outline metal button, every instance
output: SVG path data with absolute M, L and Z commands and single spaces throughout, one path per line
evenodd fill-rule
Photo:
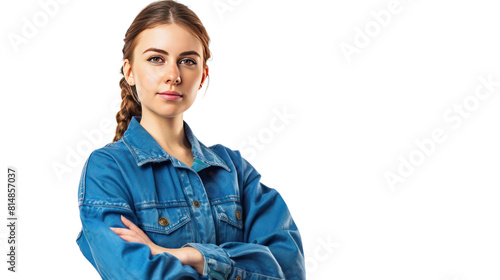
M 196 208 L 200 207 L 200 202 L 196 200 L 193 202 L 193 206 L 197 207 Z
M 169 224 L 169 220 L 163 217 L 162 216 L 159 220 L 159 224 L 163 226 L 167 226 Z
M 241 220 L 241 214 L 239 210 L 236 210 L 235 215 L 236 215 L 236 219 Z
M 239 275 L 234 279 L 237 280 L 241 280 L 242 279 L 241 275 Z

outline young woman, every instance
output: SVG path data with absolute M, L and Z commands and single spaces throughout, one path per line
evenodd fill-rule
M 159 1 L 151 4 L 139 13 L 128 30 L 124 39 L 122 77 L 120 82 L 122 101 L 121 109 L 117 116 L 118 124 L 114 141 L 92 152 L 84 165 L 79 186 L 79 205 L 82 227 L 77 242 L 83 254 L 97 270 L 103 279 L 305 279 L 303 251 L 300 234 L 281 196 L 274 190 L 260 182 L 261 176 L 241 154 L 222 145 L 207 147 L 197 139 L 183 118 L 183 114 L 193 103 L 208 75 L 209 37 L 198 17 L 184 5 L 173 1 Z

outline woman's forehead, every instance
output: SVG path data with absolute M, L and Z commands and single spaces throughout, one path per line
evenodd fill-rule
M 149 48 L 153 48 L 162 49 L 173 54 L 183 52 L 187 50 L 193 50 L 198 51 L 201 55 L 202 47 L 201 42 L 189 31 L 177 24 L 164 24 L 142 31 L 137 38 L 136 51 L 142 52 Z

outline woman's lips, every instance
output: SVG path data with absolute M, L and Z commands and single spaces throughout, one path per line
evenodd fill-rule
M 159 96 L 164 99 L 169 100 L 174 100 L 181 99 L 183 95 L 175 91 L 166 91 L 164 92 L 158 93 Z

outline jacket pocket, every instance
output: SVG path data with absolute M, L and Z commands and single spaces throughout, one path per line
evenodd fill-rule
M 243 242 L 243 216 L 242 207 L 240 203 L 236 201 L 230 201 L 222 203 L 213 205 L 217 214 L 218 230 L 218 242 L 219 244 L 227 242 Z
M 178 205 L 174 206 L 163 203 L 141 203 L 140 205 L 136 205 L 136 214 L 139 221 L 138 225 L 150 238 L 154 243 L 160 246 L 170 248 L 177 248 L 181 247 L 187 243 L 193 241 L 193 233 L 191 220 L 187 206 L 180 206 Z

